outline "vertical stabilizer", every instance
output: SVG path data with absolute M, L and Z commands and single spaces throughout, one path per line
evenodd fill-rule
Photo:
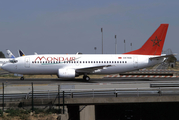
M 161 24 L 158 28 L 152 35 L 145 43 L 141 48 L 130 52 L 124 53 L 125 54 L 132 54 L 147 55 L 161 55 L 163 47 L 165 40 L 166 35 L 169 24 Z
M 9 58 L 15 58 L 15 57 L 10 50 L 7 49 L 6 51 Z

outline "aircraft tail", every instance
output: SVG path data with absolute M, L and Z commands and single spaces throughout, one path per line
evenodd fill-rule
M 145 43 L 141 48 L 136 50 L 125 53 L 123 54 L 132 54 L 147 55 L 161 55 L 165 39 L 167 31 L 169 24 L 161 24 L 158 28 L 152 35 Z
M 18 51 L 19 55 L 20 56 L 25 56 L 24 52 L 21 50 Z
M 9 58 L 15 58 L 15 57 L 10 50 L 7 49 L 6 51 Z

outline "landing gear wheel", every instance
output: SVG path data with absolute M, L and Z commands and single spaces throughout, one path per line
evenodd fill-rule
M 24 80 L 24 77 L 21 77 L 20 80 Z
M 89 81 L 90 79 L 90 77 L 85 75 L 83 77 L 84 80 Z

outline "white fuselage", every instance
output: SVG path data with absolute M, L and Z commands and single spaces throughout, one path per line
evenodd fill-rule
M 151 57 L 155 57 L 157 56 L 145 55 L 139 55 L 119 54 L 108 54 L 110 55 L 104 54 L 77 54 L 79 55 L 73 54 L 47 54 L 41 55 L 32 55 L 15 58 L 16 61 L 13 63 L 7 63 L 2 66 L 2 68 L 10 72 L 20 74 L 58 74 L 58 70 L 61 69 L 74 69 L 77 73 L 96 74 L 113 74 L 125 72 L 143 68 L 155 65 L 162 62 L 164 58 L 154 59 L 156 60 L 152 60 L 148 59 Z M 92 69 L 100 66 L 107 66 L 100 69 Z

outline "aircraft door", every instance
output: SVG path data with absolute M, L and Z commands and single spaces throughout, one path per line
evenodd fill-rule
M 25 62 L 24 60 L 25 64 L 25 68 L 30 68 L 30 58 L 29 57 L 25 57 Z
M 133 56 L 133 62 L 134 68 L 138 68 L 138 57 L 137 56 Z

